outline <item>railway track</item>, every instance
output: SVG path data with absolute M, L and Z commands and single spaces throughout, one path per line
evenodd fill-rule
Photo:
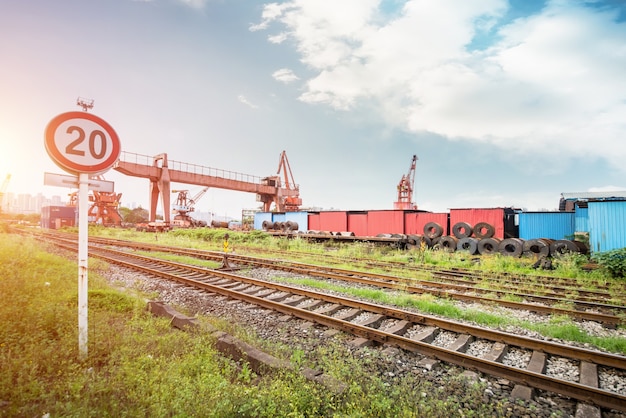
M 382 344 L 387 344 L 486 374 L 507 379 L 518 384 L 512 391 L 522 393 L 536 388 L 577 400 L 583 408 L 595 407 L 626 412 L 626 394 L 603 386 L 610 376 L 626 376 L 626 357 L 619 355 L 540 340 L 469 325 L 391 307 L 257 279 L 223 271 L 192 266 L 111 248 L 115 241 L 90 244 L 90 255 L 124 267 L 140 271 L 146 274 L 165 278 L 209 293 L 239 300 L 316 323 Z M 550 375 L 550 363 L 565 362 L 575 369 L 574 377 L 566 378 Z M 522 367 L 511 366 L 507 360 L 508 353 L 524 352 L 529 361 Z M 55 245 L 75 251 L 77 246 L 69 239 Z M 448 343 L 441 343 L 439 336 L 446 336 Z M 315 275 L 317 270 L 310 270 L 308 274 Z
M 471 279 L 460 279 L 450 270 L 433 270 L 428 272 L 429 278 L 422 279 L 356 270 L 328 267 L 288 261 L 246 256 L 232 253 L 227 257 L 231 263 L 242 266 L 263 267 L 274 270 L 279 270 L 327 279 L 381 288 L 400 290 L 415 294 L 430 294 L 438 297 L 486 305 L 497 305 L 511 309 L 527 311 L 547 315 L 563 315 L 576 320 L 594 321 L 610 327 L 626 324 L 626 306 L 602 302 L 605 298 L 599 296 L 602 292 L 579 292 L 568 298 L 565 293 L 559 293 L 555 290 L 546 295 L 511 290 L 507 291 L 485 286 L 485 282 Z M 153 252 L 167 252 L 221 262 L 224 256 L 223 252 L 191 249 L 119 240 L 115 240 L 91 237 L 90 242 Z M 579 293 L 590 293 L 597 294 L 596 298 L 591 300 L 586 296 L 581 298 Z M 71 233 L 61 235 L 71 241 L 76 238 Z M 621 297 L 626 301 L 626 295 L 611 293 L 611 298 Z M 441 277 L 451 276 L 451 281 L 440 281 Z M 539 286 L 545 294 L 547 285 L 540 283 Z

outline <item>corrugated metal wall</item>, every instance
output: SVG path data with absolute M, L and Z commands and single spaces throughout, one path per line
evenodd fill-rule
M 367 219 L 368 215 L 367 212 L 347 212 L 347 219 L 348 227 L 347 231 L 353 232 L 357 236 L 367 236 Z
M 324 231 L 339 232 L 343 232 L 347 231 L 347 213 L 344 211 L 325 211 L 320 213 L 320 226 L 319 230 Z
M 588 208 L 584 208 L 576 207 L 575 210 L 575 232 L 589 232 L 589 223 Z
M 286 212 L 285 215 L 286 221 L 296 222 L 298 225 L 297 231 L 308 231 L 308 214 L 305 212 Z
M 367 236 L 375 236 L 379 234 L 404 234 L 404 211 L 400 210 L 381 210 L 379 211 L 369 211 L 367 217 Z
M 589 202 L 588 207 L 590 248 L 592 252 L 603 252 L 626 247 L 626 201 L 606 201 L 602 202 Z
M 519 238 L 526 240 L 539 238 L 558 239 L 572 239 L 575 231 L 575 221 L 574 212 L 523 212 L 519 214 Z
M 273 213 L 272 216 L 272 221 L 275 222 L 286 222 L 287 220 L 286 214 L 281 212 L 279 213 Z
M 490 208 L 482 209 L 476 208 L 474 209 L 450 209 L 450 228 L 452 229 L 454 225 L 460 222 L 464 222 L 468 224 L 473 228 L 477 224 L 481 222 L 485 222 L 493 226 L 495 230 L 494 238 L 498 238 L 503 239 L 505 234 L 504 219 L 504 208 Z
M 448 213 L 415 212 L 405 212 L 405 234 L 411 234 L 424 235 L 424 226 L 430 222 L 434 222 L 440 225 L 443 229 L 443 234 L 448 235 Z
M 256 212 L 254 215 L 254 220 L 253 224 L 255 230 L 263 230 L 263 229 L 262 225 L 264 221 L 268 221 L 271 222 L 272 220 L 272 213 L 270 212 Z
M 311 230 L 320 230 L 320 213 L 318 212 L 309 212 L 308 215 L 308 229 Z

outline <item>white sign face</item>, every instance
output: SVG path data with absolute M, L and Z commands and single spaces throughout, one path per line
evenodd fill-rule
M 79 181 L 78 177 L 66 175 L 49 173 L 45 172 L 44 175 L 44 185 L 71 188 L 79 188 Z M 106 193 L 114 193 L 114 182 L 110 181 L 89 178 L 88 189 Z
M 80 173 L 97 174 L 105 171 L 112 167 L 119 157 L 121 148 L 119 139 L 116 133 L 109 124 L 97 116 L 84 112 L 67 112 L 57 116 L 50 121 L 45 131 L 45 142 L 46 150 L 55 163 L 65 170 L 73 174 Z

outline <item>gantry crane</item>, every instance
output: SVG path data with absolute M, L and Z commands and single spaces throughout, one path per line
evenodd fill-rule
M 4 203 L 4 196 L 10 180 L 11 178 L 11 174 L 7 174 L 7 175 L 2 184 L 0 187 L 0 213 L 2 212 Z
M 257 198 L 257 202 L 262 202 L 264 211 L 269 212 L 274 202 L 276 212 L 297 211 L 302 202 L 299 196 L 299 186 L 294 184 L 292 174 L 284 151 L 282 152 L 278 172 L 284 171 L 287 186 L 281 187 L 282 182 L 279 175 L 260 178 L 250 175 L 194 165 L 173 161 L 169 161 L 166 153 L 159 154 L 152 157 L 126 152 L 122 152 L 113 169 L 126 175 L 149 179 L 150 183 L 150 222 L 155 222 L 157 207 L 160 199 L 163 209 L 164 224 L 169 227 L 170 223 L 170 198 L 171 192 L 170 183 L 179 183 L 255 193 Z
M 176 202 L 173 206 L 172 212 L 174 216 L 172 223 L 174 226 L 183 227 L 188 227 L 207 226 L 206 222 L 192 218 L 189 213 L 195 210 L 194 206 L 198 201 L 206 192 L 210 188 L 205 187 L 194 196 L 191 198 L 188 197 L 188 190 L 172 190 L 172 193 L 178 193 Z
M 415 174 L 417 156 L 413 154 L 413 156 L 409 171 L 406 175 L 403 175 L 397 187 L 398 196 L 396 202 L 394 202 L 394 209 L 417 209 L 417 205 L 412 201 L 413 197 Z

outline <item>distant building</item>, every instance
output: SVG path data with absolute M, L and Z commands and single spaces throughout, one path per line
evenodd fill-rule
M 7 193 L 3 203 L 2 212 L 20 214 L 40 214 L 44 206 L 62 206 L 67 203 L 62 200 L 61 196 L 56 195 L 48 198 L 39 193 L 34 196 L 30 194 L 21 194 Z

